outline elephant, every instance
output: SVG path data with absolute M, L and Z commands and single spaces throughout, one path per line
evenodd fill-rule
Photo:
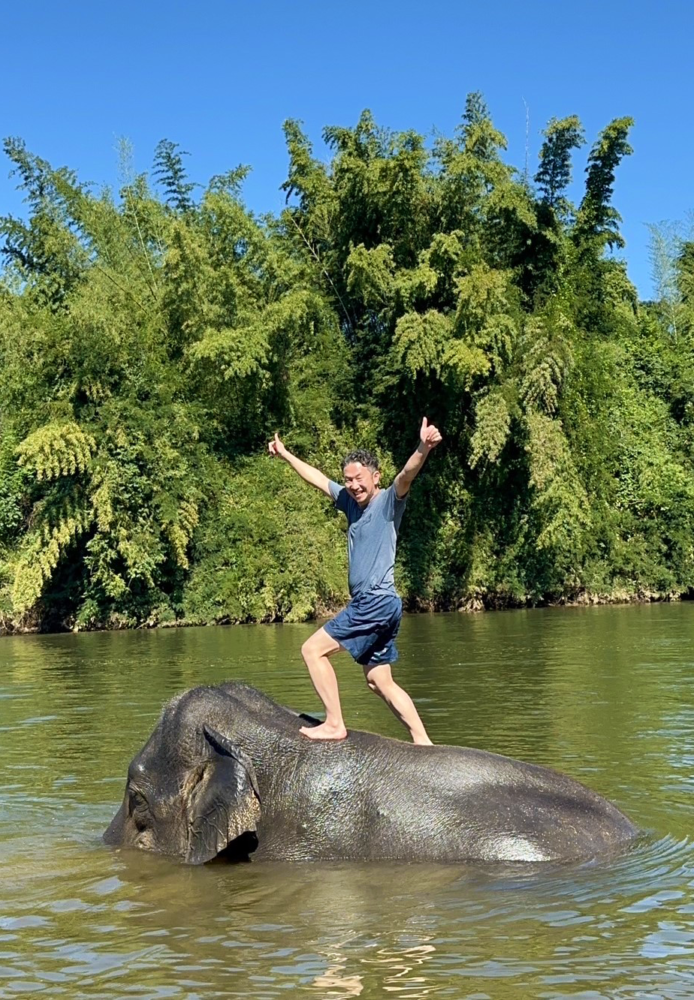
M 232 681 L 215 686 L 196 687 L 168 701 L 148 742 L 130 763 L 123 802 L 103 836 L 106 844 L 157 852 L 196 866 L 220 856 L 228 860 L 343 861 L 471 861 L 534 862 L 588 859 L 624 848 L 639 831 L 618 808 L 577 781 L 551 769 L 476 749 L 444 745 L 421 746 L 355 729 L 342 741 L 314 741 L 300 735 L 299 726 L 320 721 L 279 705 L 262 692 L 246 684 Z

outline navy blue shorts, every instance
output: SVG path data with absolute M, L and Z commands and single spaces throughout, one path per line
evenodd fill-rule
M 395 643 L 402 615 L 402 602 L 394 591 L 359 594 L 333 619 L 324 626 L 326 632 L 346 649 L 356 661 L 362 665 L 373 666 L 395 662 L 399 656 Z

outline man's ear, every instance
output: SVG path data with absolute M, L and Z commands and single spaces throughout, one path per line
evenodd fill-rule
M 373 476 L 374 484 L 377 485 L 380 481 L 380 479 L 381 475 L 380 470 L 376 470 L 373 472 Z
M 202 864 L 212 859 L 242 834 L 255 832 L 260 814 L 260 799 L 255 771 L 250 758 L 224 735 L 204 724 L 203 734 L 211 752 L 211 758 L 204 764 L 202 774 L 189 795 L 187 802 L 188 828 L 188 844 L 185 859 L 189 864 Z

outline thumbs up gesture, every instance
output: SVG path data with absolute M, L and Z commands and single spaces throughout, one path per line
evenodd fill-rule
M 269 441 L 268 446 L 269 456 L 285 458 L 287 453 L 287 450 L 276 432 L 273 440 Z
M 442 436 L 438 429 L 433 424 L 429 424 L 427 418 L 423 416 L 420 432 L 420 448 L 427 453 L 435 448 L 442 440 Z

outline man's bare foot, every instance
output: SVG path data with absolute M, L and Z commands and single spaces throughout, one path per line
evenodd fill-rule
M 314 727 L 300 727 L 300 733 L 309 738 L 315 740 L 341 740 L 346 738 L 347 732 L 344 726 L 336 726 L 326 722 Z
M 413 743 L 416 745 L 425 745 L 429 746 L 434 744 L 429 738 L 430 737 L 426 736 L 413 738 Z

